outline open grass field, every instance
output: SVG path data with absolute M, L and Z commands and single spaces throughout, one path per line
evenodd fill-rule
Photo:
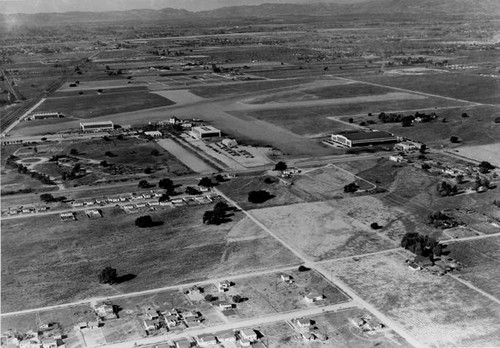
M 350 301 L 349 297 L 336 287 L 329 283 L 325 278 L 315 271 L 312 270 L 307 272 L 290 271 L 285 274 L 292 276 L 294 280 L 294 284 L 287 284 L 282 281 L 280 273 L 269 274 L 250 277 L 236 280 L 235 285 L 230 288 L 228 292 L 221 294 L 216 291 L 212 294 L 222 300 L 227 300 L 231 302 L 231 297 L 237 294 L 249 300 L 237 304 L 235 311 L 238 319 L 250 318 L 302 309 L 305 309 L 317 306 L 325 306 Z M 315 292 L 324 295 L 324 300 L 316 302 L 312 304 L 305 301 L 304 296 L 311 292 Z
M 135 226 L 134 222 L 138 215 L 128 214 L 117 208 L 103 209 L 103 218 L 95 220 L 86 219 L 83 212 L 77 213 L 77 222 L 61 223 L 58 214 L 2 221 L 2 306 L 4 312 L 24 309 L 59 303 L 65 303 L 98 295 L 102 296 L 125 293 L 211 278 L 217 275 L 237 273 L 270 267 L 299 263 L 295 257 L 270 237 L 232 241 L 226 240 L 229 234 L 240 234 L 232 230 L 241 228 L 248 229 L 250 224 L 241 222 L 242 214 L 238 213 L 230 218 L 230 222 L 217 226 L 202 224 L 202 215 L 211 206 L 193 206 L 181 208 L 149 212 L 154 221 L 163 221 L 162 225 L 144 229 Z M 131 279 L 115 285 L 100 285 L 97 280 L 98 272 L 108 265 L 117 269 L 119 275 Z
M 500 167 L 500 141 L 497 143 L 479 146 L 463 146 L 456 149 L 459 155 L 478 161 L 487 161 L 497 167 Z M 498 128 L 500 131 L 500 124 L 494 128 Z
M 304 196 L 291 186 L 285 186 L 279 183 L 277 178 L 273 177 L 273 183 L 268 184 L 264 181 L 266 177 L 259 176 L 257 177 L 238 177 L 222 183 L 217 188 L 221 191 L 237 202 L 244 209 L 251 209 L 292 204 L 297 203 L 304 202 Z M 273 197 L 265 202 L 257 204 L 248 201 L 248 195 L 250 191 L 264 190 L 270 193 Z
M 132 138 L 125 138 L 121 140 L 113 138 L 109 141 L 102 139 L 95 139 L 70 143 L 66 143 L 62 153 L 69 154 L 72 149 L 76 149 L 79 157 L 100 162 L 104 160 L 110 164 L 123 165 L 136 168 L 142 171 L 147 167 L 156 168 L 165 168 L 171 173 L 178 175 L 182 175 L 192 173 L 190 169 L 179 161 L 176 157 L 165 150 L 160 146 L 156 142 Z M 159 151 L 157 156 L 152 155 L 151 151 Z M 112 153 L 111 157 L 105 155 L 108 151 Z
M 267 227 L 304 254 L 311 259 L 316 261 L 384 250 L 396 247 L 396 243 L 392 241 L 377 231 L 373 230 L 357 217 L 351 217 L 343 211 L 347 205 L 353 210 L 364 211 L 365 207 L 371 204 L 363 197 L 349 203 L 347 199 L 336 201 L 306 203 L 252 210 L 252 214 Z
M 500 338 L 500 328 L 496 324 L 500 315 L 500 305 L 452 278 L 447 276 L 439 277 L 427 272 L 416 272 L 411 270 L 404 261 L 411 253 L 397 253 L 362 257 L 357 261 L 351 259 L 334 261 L 328 266 L 332 272 L 367 301 L 408 330 L 419 341 L 431 347 L 484 346 L 496 346 Z
M 192 88 L 190 91 L 194 94 L 204 98 L 212 98 L 243 94 L 245 93 L 258 92 L 293 86 L 299 86 L 302 84 L 313 81 L 311 79 L 304 78 L 300 79 L 280 80 L 258 81 L 253 81 L 241 83 L 233 83 L 215 87 L 211 86 Z
M 432 94 L 480 103 L 497 103 L 500 96 L 500 81 L 493 77 L 480 76 L 459 72 L 452 72 L 444 74 L 435 74 L 431 77 L 427 75 L 393 75 L 385 74 L 362 77 L 362 76 L 357 77 L 358 80 L 394 87 L 407 89 Z
M 330 117 L 355 115 L 372 113 L 376 114 L 390 110 L 409 110 L 441 106 L 453 105 L 457 105 L 457 102 L 435 98 L 416 99 L 406 98 L 401 99 L 395 98 L 387 100 L 379 100 L 363 101 L 361 96 L 355 102 L 335 103 L 335 99 L 332 100 L 332 105 L 299 105 L 293 108 L 284 104 L 282 108 L 278 108 L 232 112 L 234 115 L 248 116 L 271 123 L 284 128 L 296 134 L 309 136 L 308 135 L 327 132 L 331 129 L 332 133 L 341 130 L 349 130 L 351 127 L 347 125 L 340 125 L 327 118 Z M 397 129 L 401 128 L 399 123 Z
M 89 305 L 81 305 L 77 306 L 62 308 L 56 310 L 40 311 L 36 313 L 24 314 L 5 317 L 1 318 L 2 331 L 6 331 L 12 328 L 23 333 L 29 330 L 37 331 L 40 323 L 59 323 L 62 327 L 65 334 L 68 334 L 76 324 L 83 321 L 94 320 L 95 316 L 94 310 Z
M 500 274 L 500 238 L 496 237 L 472 241 L 466 241 L 448 244 L 448 246 L 445 250 L 450 251 L 450 256 L 461 262 L 466 266 L 460 274 L 461 278 L 470 282 L 477 287 L 494 296 L 500 299 L 500 285 L 498 281 Z
M 72 97 L 58 98 L 49 98 L 38 107 L 34 112 L 58 112 L 67 117 L 75 117 L 85 119 L 129 111 L 133 111 L 164 106 L 173 105 L 172 101 L 153 93 L 143 92 L 130 92 L 114 93 L 108 94 L 105 92 L 100 95 L 93 95 L 85 94 Z
M 360 309 L 353 308 L 346 310 L 309 317 L 305 318 L 312 320 L 318 332 L 326 336 L 328 340 L 323 342 L 319 341 L 306 341 L 286 323 L 277 323 L 265 325 L 258 327 L 264 336 L 263 340 L 268 347 L 285 348 L 299 348 L 306 347 L 315 348 L 329 346 L 347 348 L 366 348 L 375 346 L 396 348 L 409 347 L 409 344 L 405 340 L 390 329 L 383 332 L 372 335 L 364 334 L 351 323 L 349 319 L 355 319 L 372 315 Z
M 360 83 L 350 83 L 343 81 L 339 81 L 339 83 L 334 83 L 334 85 L 316 88 L 301 88 L 295 91 L 272 93 L 271 95 L 259 97 L 247 101 L 247 103 L 254 104 L 279 103 L 284 103 L 323 99 L 333 99 L 354 97 L 380 95 L 388 93 L 392 91 L 390 88 L 387 88 Z
M 384 124 L 379 122 L 372 127 L 376 129 L 384 130 L 425 143 L 429 146 L 442 147 L 456 147 L 456 144 L 451 144 L 449 140 L 452 135 L 458 136 L 464 147 L 477 145 L 490 144 L 500 142 L 500 123 L 494 123 L 495 118 L 500 117 L 500 106 L 477 106 L 473 107 L 468 107 L 434 110 L 440 117 L 431 123 L 425 123 L 415 124 L 410 127 L 402 127 L 400 123 L 388 123 Z M 465 118 L 461 117 L 462 112 L 466 112 L 471 117 Z M 363 117 L 362 120 L 367 120 L 372 119 L 378 121 L 376 117 Z M 413 114 L 416 112 L 400 112 L 406 115 Z M 488 156 L 487 150 L 480 156 Z M 446 123 L 441 122 L 446 118 Z M 357 119 L 356 122 L 361 121 L 361 119 Z

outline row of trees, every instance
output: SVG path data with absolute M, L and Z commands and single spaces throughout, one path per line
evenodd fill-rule
M 431 213 L 430 213 L 427 218 L 427 223 L 430 224 L 434 225 L 435 228 L 450 228 L 458 226 L 458 223 L 454 218 L 447 215 L 440 211 L 437 212 Z
M 438 184 L 436 189 L 437 189 L 438 194 L 442 197 L 455 195 L 458 191 L 458 189 L 456 185 L 452 185 L 449 183 L 445 181 L 442 181 L 442 182 Z
M 383 123 L 393 123 L 402 122 L 403 127 L 410 126 L 414 120 L 418 118 L 422 122 L 429 122 L 439 117 L 434 113 L 427 114 L 423 113 L 416 112 L 415 115 L 404 115 L 391 113 L 387 114 L 383 112 L 379 114 L 378 119 Z
M 44 174 L 34 171 L 29 170 L 27 167 L 20 163 L 16 163 L 16 161 L 17 157 L 13 156 L 10 156 L 5 163 L 15 168 L 17 168 L 18 173 L 28 175 L 32 177 L 33 178 L 38 180 L 44 184 L 49 185 L 56 185 L 56 184 L 48 175 Z

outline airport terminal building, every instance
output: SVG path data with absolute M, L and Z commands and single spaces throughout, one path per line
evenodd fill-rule
M 374 145 L 395 143 L 398 141 L 397 137 L 388 132 L 380 131 L 348 131 L 337 134 L 333 134 L 331 137 L 331 140 L 336 143 L 340 144 L 347 147 L 364 146 Z

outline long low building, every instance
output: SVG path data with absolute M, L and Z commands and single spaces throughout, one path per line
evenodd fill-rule
M 80 125 L 81 130 L 85 132 L 92 132 L 101 131 L 112 130 L 114 129 L 114 125 L 112 121 L 104 121 L 102 122 L 81 122 Z
M 35 113 L 28 117 L 28 119 L 36 120 L 41 119 L 60 118 L 61 116 L 62 115 L 58 112 L 46 112 L 42 113 Z
M 388 132 L 380 131 L 348 131 L 337 134 L 333 134 L 330 139 L 334 142 L 342 145 L 348 147 L 373 145 L 389 143 L 395 143 L 398 141 L 397 137 Z

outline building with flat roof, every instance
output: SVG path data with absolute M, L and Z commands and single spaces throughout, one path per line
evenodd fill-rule
M 197 127 L 192 127 L 191 131 L 191 135 L 196 138 L 201 140 L 201 139 L 205 138 L 214 137 L 221 137 L 221 131 L 212 126 L 195 126 Z
M 331 137 L 332 141 L 347 147 L 362 146 L 374 145 L 390 143 L 397 143 L 397 137 L 388 132 L 380 131 L 349 131 L 337 134 L 333 134 Z
M 30 119 L 34 120 L 43 119 L 60 118 L 61 116 L 62 115 L 58 112 L 43 112 L 39 113 L 35 113 L 28 117 Z
M 114 126 L 112 121 L 105 121 L 101 122 L 81 122 L 80 125 L 81 130 L 85 132 L 95 132 L 100 131 L 113 130 Z

